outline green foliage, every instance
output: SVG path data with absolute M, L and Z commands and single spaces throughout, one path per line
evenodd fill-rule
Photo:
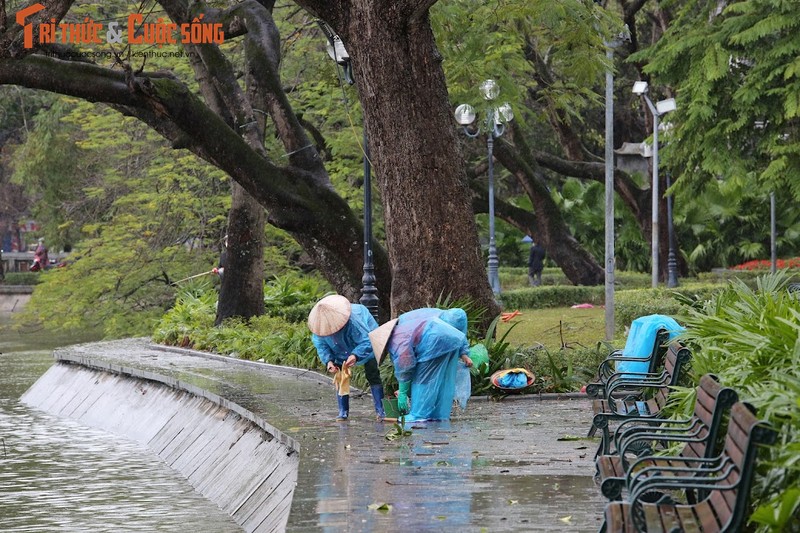
M 268 363 L 320 370 L 321 366 L 310 338 L 310 334 L 305 324 L 295 324 L 278 317 L 265 315 L 245 321 L 238 319 L 228 319 L 219 327 L 214 327 L 217 293 L 213 288 L 202 285 L 181 290 L 172 309 L 164 315 L 152 333 L 154 342 L 192 348 L 249 360 L 260 360 Z M 264 290 L 276 292 L 275 286 Z M 280 280 L 274 285 L 280 285 Z
M 80 171 L 69 171 L 69 159 L 64 162 L 63 169 L 70 172 L 68 183 L 40 181 L 38 187 L 57 198 L 49 207 L 57 210 L 61 228 L 73 228 L 81 236 L 67 267 L 46 271 L 30 302 L 16 318 L 18 325 L 41 322 L 46 328 L 69 330 L 102 328 L 107 337 L 141 335 L 151 331 L 154 324 L 175 299 L 174 281 L 210 269 L 218 257 L 214 246 L 224 231 L 229 193 L 224 175 L 185 152 L 176 152 L 156 142 L 156 134 L 136 119 L 122 118 L 108 108 L 63 98 L 52 110 L 60 126 L 41 120 L 42 135 L 51 135 L 53 130 L 65 138 L 58 140 L 80 152 Z M 32 179 L 37 173 L 48 173 L 58 152 L 35 155 L 31 152 L 16 174 Z M 34 150 L 35 136 L 22 148 L 22 154 Z M 66 239 L 75 233 L 55 233 Z
M 787 291 L 787 276 L 780 272 L 775 275 L 765 275 L 758 278 L 754 289 L 738 279 L 718 293 L 701 307 L 688 309 L 684 339 L 693 349 L 693 372 L 695 379 L 708 372 L 716 374 L 724 385 L 736 388 L 742 400 L 750 402 L 758 408 L 759 417 L 768 420 L 779 432 L 779 443 L 768 451 L 768 469 L 760 472 L 753 492 L 753 503 L 759 508 L 752 518 L 765 530 L 784 531 L 787 525 L 798 523 L 797 488 L 800 484 L 800 445 L 800 405 L 798 401 L 800 392 L 800 299 Z
M 797 97 L 800 92 L 797 57 L 800 44 L 796 3 L 777 0 L 736 0 L 723 4 L 710 0 L 691 0 L 676 5 L 675 17 L 666 33 L 652 48 L 632 57 L 633 61 L 650 61 L 645 70 L 676 90 L 678 95 L 678 111 L 672 120 L 675 126 L 672 141 L 674 169 L 685 170 L 681 177 L 687 186 L 696 187 L 719 176 L 747 179 L 752 187 L 763 191 L 782 191 L 795 201 L 800 197 L 800 184 L 796 178 L 800 167 L 798 136 L 795 125 L 798 112 Z
M 618 291 L 615 295 L 615 321 L 619 332 L 626 328 L 636 318 L 647 315 L 656 314 L 662 314 L 672 316 L 679 320 L 686 313 L 688 308 L 700 306 L 726 287 L 726 283 L 685 283 L 675 289 L 668 289 L 664 287 L 634 290 Z
M 4 274 L 2 284 L 7 285 L 36 285 L 42 280 L 40 273 L 32 272 L 9 272 Z
M 449 295 L 445 296 L 441 294 L 436 302 L 432 307 L 443 309 L 448 309 L 459 308 L 464 310 L 467 315 L 468 330 L 467 335 L 469 340 L 472 341 L 482 337 L 481 326 L 483 323 L 487 310 L 484 306 L 478 305 L 474 299 L 468 296 L 454 299 Z
M 496 340 L 496 329 L 501 317 L 497 316 L 491 323 L 486 333 L 485 337 L 481 342 L 484 346 L 489 356 L 489 360 L 488 365 L 482 365 L 473 372 L 471 372 L 471 386 L 473 395 L 492 394 L 496 392 L 491 383 L 490 378 L 496 372 L 505 368 L 513 368 L 520 365 L 512 365 L 512 360 L 518 359 L 509 354 L 509 344 L 506 339 L 513 328 L 513 325 Z
M 560 188 L 552 191 L 555 204 L 559 206 L 572 234 L 580 237 L 580 244 L 600 263 L 604 263 L 605 245 L 605 226 L 604 185 L 597 182 L 585 183 L 572 178 L 564 180 Z M 616 268 L 632 272 L 647 272 L 650 268 L 650 249 L 632 213 L 618 200 L 615 207 L 615 227 L 618 228 L 614 244 L 615 248 Z
M 749 260 L 768 256 L 770 247 L 768 225 L 770 214 L 770 204 L 769 195 L 754 188 L 754 177 L 733 175 L 724 180 L 711 180 L 700 187 L 680 187 L 676 199 L 676 227 L 680 228 L 679 238 L 686 251 L 686 259 L 692 271 L 701 272 L 720 267 L 729 267 Z M 800 215 L 794 207 L 795 201 L 790 194 L 776 194 L 777 247 L 784 256 L 790 256 L 799 251 Z
M 76 180 L 75 176 L 80 174 L 80 150 L 73 140 L 78 129 L 62 120 L 71 112 L 71 106 L 65 98 L 55 100 L 51 107 L 42 109 L 35 117 L 35 127 L 28 134 L 27 141 L 16 150 L 12 159 L 14 170 L 11 182 L 23 187 L 24 192 L 31 202 L 31 213 L 42 228 L 44 234 L 48 236 L 48 244 L 52 249 L 77 241 L 79 231 L 66 214 L 67 209 L 74 207 L 81 195 L 81 180 Z
M 294 271 L 290 271 L 280 276 L 276 276 L 265 284 L 264 300 L 265 304 L 265 314 L 275 317 L 279 317 L 293 323 L 303 322 L 307 319 L 313 305 L 330 290 L 329 284 L 316 276 L 304 274 Z
M 501 293 L 500 299 L 504 308 L 508 310 L 519 309 L 535 309 L 539 308 L 569 306 L 584 303 L 590 303 L 594 305 L 601 305 L 604 300 L 604 286 L 567 286 L 543 286 L 512 290 Z

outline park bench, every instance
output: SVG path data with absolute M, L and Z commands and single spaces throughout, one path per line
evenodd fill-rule
M 678 458 L 673 459 L 674 465 L 670 467 L 652 467 L 641 469 L 628 479 L 628 500 L 610 502 L 605 509 L 601 532 L 625 533 L 632 532 L 698 532 L 709 533 L 742 531 L 749 509 L 748 500 L 755 469 L 758 445 L 769 445 L 775 443 L 778 434 L 767 423 L 757 419 L 751 406 L 738 402 L 732 407 L 723 452 L 713 459 L 686 458 L 682 467 Z M 705 496 L 697 504 L 675 500 L 680 492 L 688 489 L 699 491 Z
M 650 354 L 647 358 L 637 357 L 628 357 L 622 355 L 622 350 L 616 350 L 610 353 L 598 366 L 597 381 L 586 385 L 586 394 L 593 398 L 602 398 L 605 394 L 606 383 L 617 371 L 617 364 L 621 362 L 647 362 L 648 366 L 647 373 L 655 373 L 662 360 L 666 350 L 665 346 L 669 339 L 669 332 L 661 328 L 656 335 L 652 350 Z M 637 374 L 629 373 L 627 375 L 635 378 Z
M 652 420 L 638 417 L 624 421 L 615 431 L 614 439 L 616 444 L 615 452 L 607 455 L 601 455 L 596 458 L 597 477 L 602 495 L 611 500 L 620 499 L 631 462 L 628 458 L 632 451 L 634 457 L 641 457 L 643 450 L 650 451 L 650 443 L 655 441 L 673 443 L 681 442 L 685 443 L 678 456 L 682 458 L 711 458 L 717 454 L 716 443 L 724 416 L 738 399 L 737 393 L 732 389 L 722 387 L 713 375 L 707 374 L 702 377 L 696 390 L 696 400 L 692 417 L 684 420 L 661 420 L 659 426 L 652 426 Z M 661 457 L 649 457 L 636 461 L 637 468 L 645 468 L 655 466 L 671 467 L 674 463 L 669 455 Z
M 658 374 L 642 374 L 635 379 L 619 374 L 613 375 L 608 381 L 605 399 L 593 399 L 593 414 L 592 425 L 588 433 L 589 438 L 594 436 L 598 429 L 602 430 L 602 439 L 596 455 L 608 455 L 610 448 L 610 438 L 609 425 L 610 421 L 636 417 L 649 418 L 660 418 L 660 414 L 667 401 L 670 391 L 670 387 L 676 385 L 683 366 L 691 357 L 690 351 L 676 341 L 669 345 L 665 358 L 664 370 Z M 634 386 L 640 391 L 620 399 L 615 397 L 616 389 L 622 388 L 629 389 Z M 647 391 L 654 391 L 651 397 L 646 397 Z

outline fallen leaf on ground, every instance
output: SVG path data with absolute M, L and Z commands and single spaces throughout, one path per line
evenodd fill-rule
M 368 506 L 368 509 L 386 513 L 391 511 L 392 508 L 391 504 L 385 503 L 373 503 Z

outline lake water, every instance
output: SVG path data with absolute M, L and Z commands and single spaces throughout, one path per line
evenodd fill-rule
M 7 315 L 0 318 L 0 532 L 111 532 L 130 531 L 233 532 L 242 530 L 228 515 L 193 489 L 190 484 L 146 448 L 137 443 L 26 407 L 18 398 L 52 365 L 52 347 L 91 339 L 47 337 L 40 333 L 17 333 L 9 330 Z

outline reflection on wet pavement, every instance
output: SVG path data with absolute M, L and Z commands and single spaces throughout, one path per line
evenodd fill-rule
M 68 352 L 170 376 L 228 398 L 257 414 L 301 443 L 300 466 L 288 531 L 468 531 L 597 531 L 604 502 L 592 480 L 595 441 L 572 439 L 584 434 L 590 422 L 591 407 L 588 400 L 535 401 L 530 399 L 498 402 L 472 400 L 466 412 L 455 411 L 452 421 L 412 426 L 412 435 L 393 441 L 384 438 L 393 425 L 374 422 L 370 396 L 351 398 L 351 420 L 335 422 L 336 404 L 331 387 L 322 380 L 308 380 L 289 373 L 273 374 L 260 366 L 236 364 L 229 359 L 218 360 L 152 348 L 144 338 L 69 347 Z

